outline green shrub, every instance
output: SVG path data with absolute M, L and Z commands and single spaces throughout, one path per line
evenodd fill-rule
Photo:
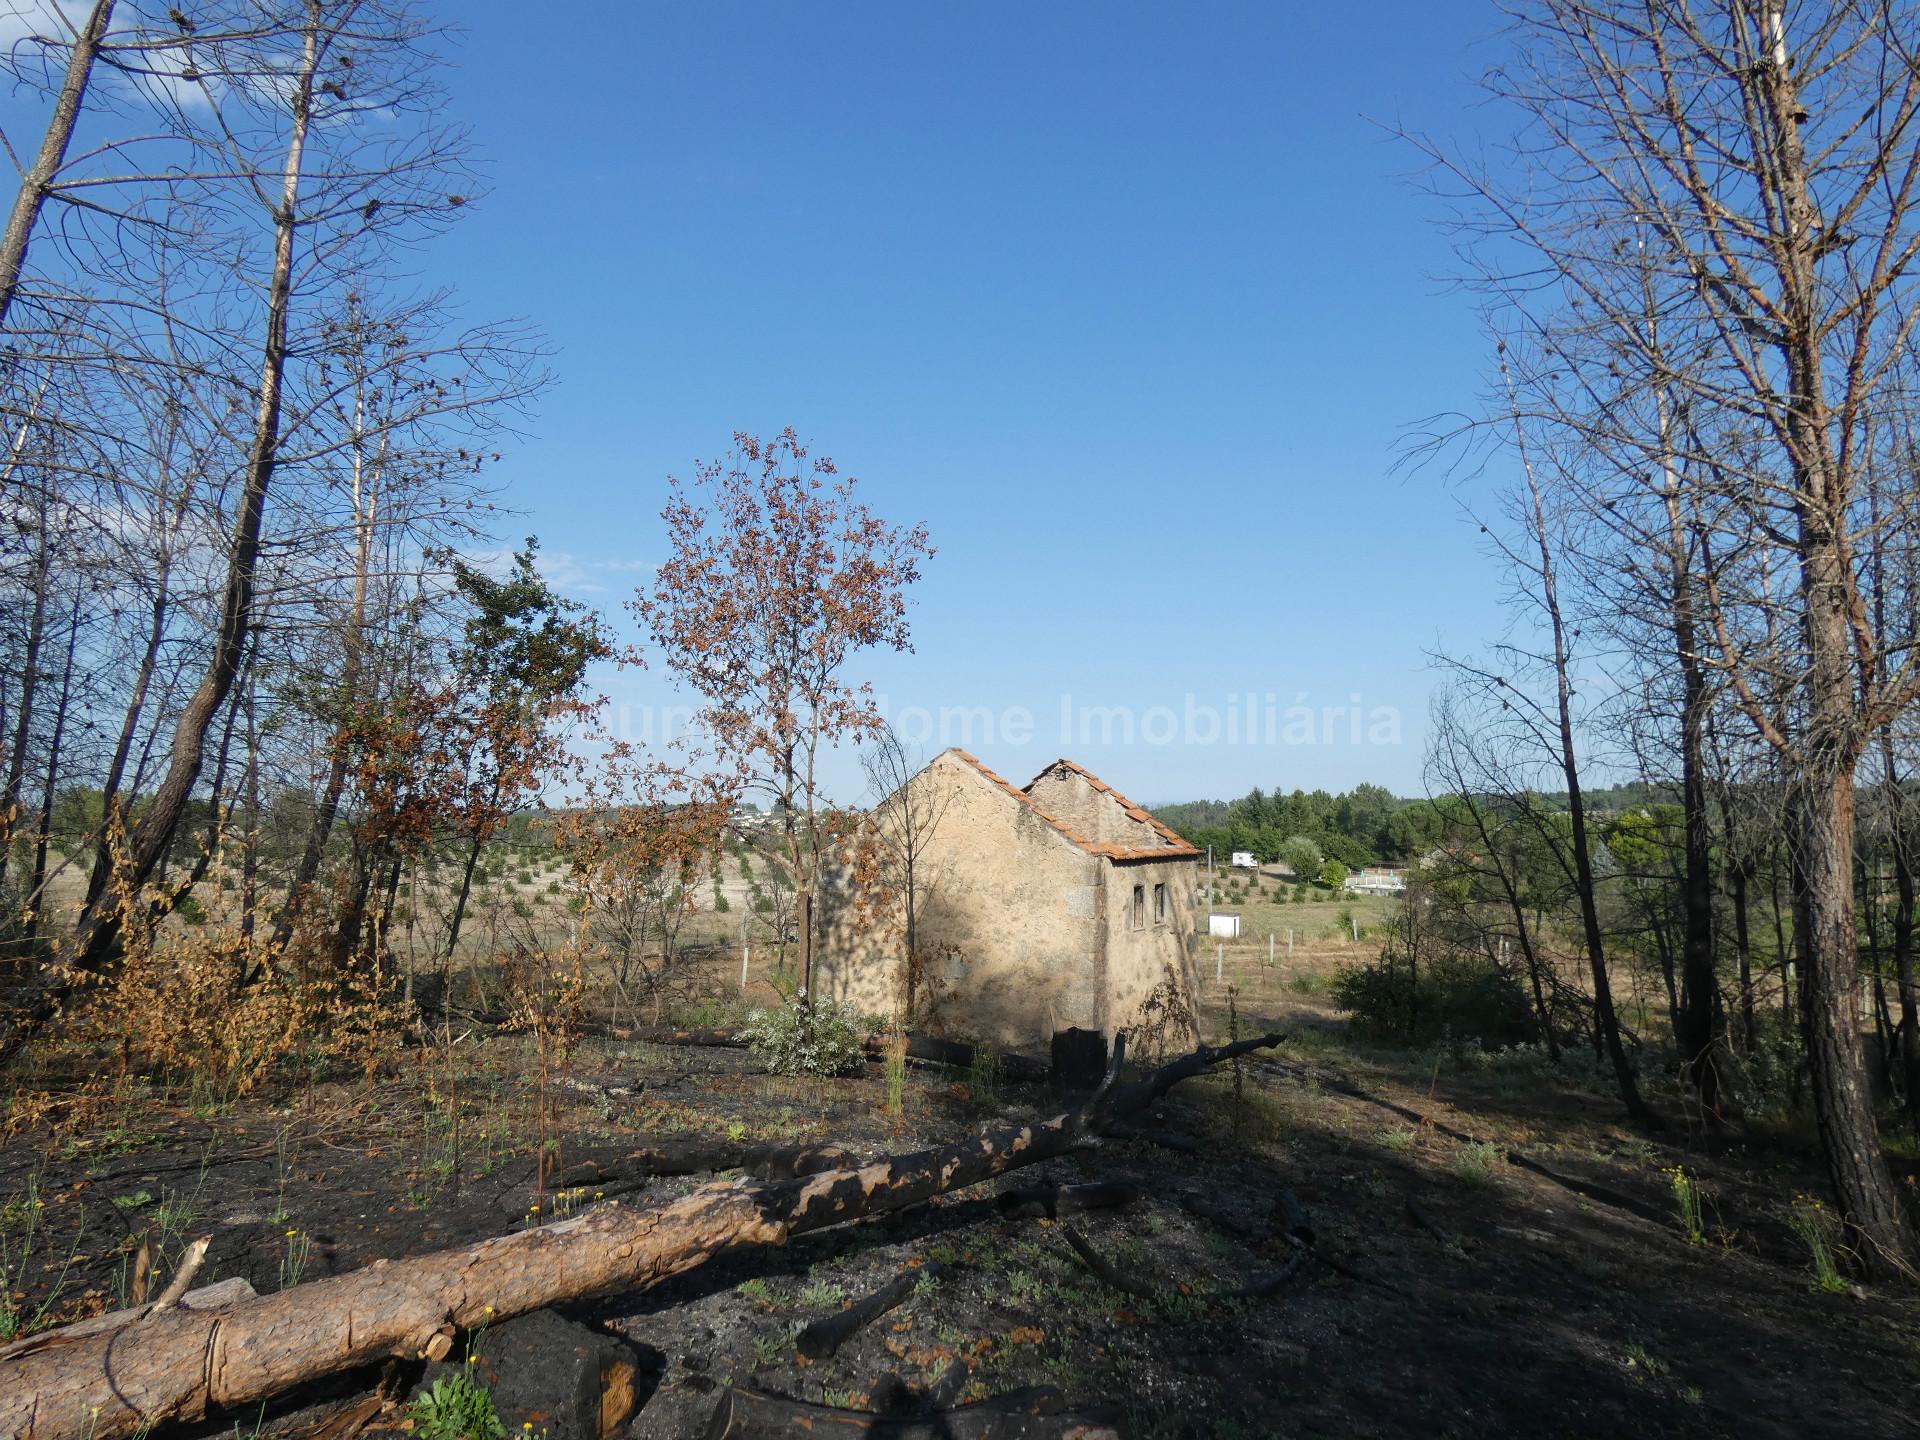
M 185 924 L 192 926 L 204 925 L 207 920 L 206 910 L 191 894 L 181 897 L 175 908 L 175 912 Z
M 1533 1040 L 1535 1027 L 1528 997 L 1518 978 L 1482 957 L 1454 956 L 1427 961 L 1420 967 L 1416 984 L 1403 961 L 1382 961 L 1344 967 L 1334 977 L 1332 992 L 1336 1006 L 1350 1015 L 1355 1026 L 1374 1035 L 1407 1039 L 1447 1034 L 1494 1048 Z
M 741 1033 L 752 1052 L 771 1074 L 833 1076 L 859 1071 L 864 1065 L 862 1016 L 852 1003 L 823 1000 L 809 1002 L 804 992 L 796 992 L 792 1002 L 778 1007 L 751 1011 Z

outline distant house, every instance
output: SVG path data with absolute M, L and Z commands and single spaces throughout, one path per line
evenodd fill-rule
M 1393 863 L 1368 865 L 1346 877 L 1343 888 L 1349 892 L 1368 894 L 1397 894 L 1406 890 L 1407 865 Z
M 1249 851 L 1233 851 L 1230 862 L 1232 867 L 1253 870 L 1260 869 L 1260 863 L 1256 855 Z
M 1044 1050 L 1055 1032 L 1070 1027 L 1137 1032 L 1192 1013 L 1196 991 L 1193 963 L 1198 849 L 1087 770 L 1062 758 L 1018 788 L 966 751 L 949 748 L 908 781 L 906 797 L 934 819 L 914 864 L 917 1018 L 931 1032 L 1014 1048 Z M 904 894 L 898 884 L 878 901 L 849 864 L 824 885 L 814 968 L 816 993 L 852 1001 L 868 1012 L 898 1013 L 905 994 Z M 1195 1037 L 1183 1024 L 1163 1042 L 1185 1046 Z M 870 824 L 887 824 L 888 803 L 870 812 Z

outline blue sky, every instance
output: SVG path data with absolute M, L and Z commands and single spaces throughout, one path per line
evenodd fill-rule
M 479 314 L 524 314 L 551 337 L 560 384 L 498 474 L 568 588 L 611 611 L 660 558 L 662 479 L 722 450 L 735 427 L 769 433 L 789 423 L 862 481 L 867 501 L 891 519 L 928 522 L 939 551 L 915 593 L 915 654 L 874 658 L 863 672 L 928 744 L 962 740 L 1018 780 L 1066 752 L 1147 803 L 1369 780 L 1418 793 L 1432 646 L 1472 647 L 1498 628 L 1497 590 L 1459 510 L 1471 498 L 1434 472 L 1392 473 L 1396 441 L 1422 416 L 1475 404 L 1486 362 L 1470 297 L 1446 287 L 1450 248 L 1385 121 L 1467 140 L 1488 120 L 1470 80 L 1496 56 L 1498 15 L 1478 1 L 1362 5 L 600 3 L 533 15 L 524 4 L 470 0 L 449 86 L 489 168 L 491 196 L 432 259 Z M 608 678 L 635 723 L 670 697 L 657 680 Z M 1206 714 L 1231 707 L 1242 734 L 1206 742 Z

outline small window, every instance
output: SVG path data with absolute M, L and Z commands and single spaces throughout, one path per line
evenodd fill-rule
M 1168 889 L 1164 883 L 1155 884 L 1153 896 L 1154 904 L 1153 916 L 1155 925 L 1164 925 L 1168 919 Z
M 1145 928 L 1145 890 L 1143 885 L 1135 885 L 1132 889 L 1131 918 L 1130 920 L 1131 928 L 1136 929 Z

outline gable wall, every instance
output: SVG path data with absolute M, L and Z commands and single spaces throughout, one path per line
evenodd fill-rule
M 1134 848 L 1160 847 L 1166 842 L 1150 825 L 1132 818 L 1110 792 L 1098 790 L 1081 774 L 1067 766 L 1055 764 L 1035 779 L 1026 789 L 1035 803 L 1096 844 L 1116 844 Z
M 933 786 L 940 813 L 917 864 L 919 940 L 923 959 L 923 1008 L 930 1033 L 985 1041 L 1003 1048 L 1044 1052 L 1054 1030 L 1069 1026 L 1103 1027 L 1106 992 L 1102 933 L 1110 922 L 1105 862 L 1080 849 L 1024 804 L 956 755 L 941 754 L 909 784 Z M 904 997 L 904 924 L 896 906 L 890 924 L 861 930 L 844 887 L 823 886 L 822 935 L 815 966 L 817 991 L 887 1015 L 898 1012 Z

